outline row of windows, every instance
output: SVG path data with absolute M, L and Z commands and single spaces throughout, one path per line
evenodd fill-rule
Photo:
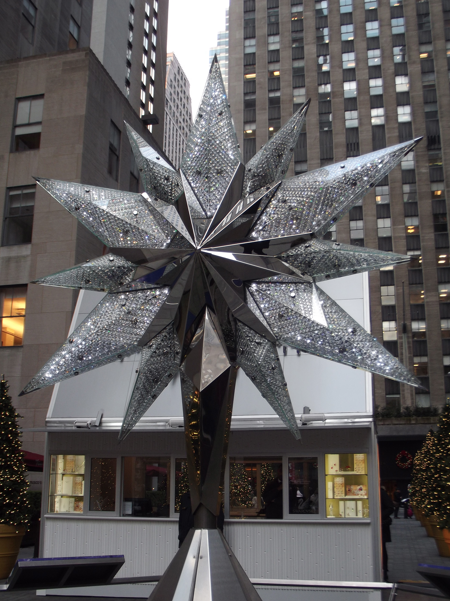
M 225 513 L 227 518 L 248 519 L 272 519 L 316 517 L 341 518 L 369 518 L 369 486 L 366 454 L 331 454 L 319 457 L 276 457 L 230 457 Z M 112 512 L 117 515 L 156 518 L 167 517 L 179 513 L 183 497 L 189 490 L 186 460 L 172 457 L 87 457 L 80 455 L 52 455 L 50 464 L 49 501 L 48 512 L 53 513 L 85 513 Z
M 22 0 L 22 9 L 20 29 L 22 35 L 30 44 L 34 44 L 35 30 L 38 17 L 38 12 L 36 4 L 31 0 Z M 78 49 L 80 32 L 80 25 L 71 14 L 69 21 L 69 26 L 68 49 Z M 77 0 L 80 5 L 82 0 Z

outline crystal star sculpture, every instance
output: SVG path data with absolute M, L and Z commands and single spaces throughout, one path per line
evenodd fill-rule
M 277 344 L 287 346 L 416 386 L 420 384 L 393 356 L 317 286 L 318 282 L 408 261 L 410 257 L 337 243 L 323 238 L 329 229 L 416 146 L 418 139 L 284 180 L 309 104 L 305 103 L 244 167 L 217 61 L 213 61 L 202 102 L 178 172 L 127 124 L 127 132 L 146 192 L 141 194 L 40 178 L 38 183 L 111 249 L 107 255 L 35 281 L 40 284 L 107 292 L 103 299 L 24 389 L 22 395 L 136 353 L 142 354 L 139 373 L 125 416 L 120 437 L 125 437 L 171 380 L 181 369 L 183 397 L 187 404 L 231 366 L 240 366 L 296 437 L 300 435 L 277 353 Z
M 108 254 L 67 270 L 36 280 L 40 284 L 106 292 L 105 296 L 25 388 L 22 395 L 134 354 L 141 356 L 139 373 L 124 416 L 120 439 L 126 437 L 171 380 L 180 371 L 191 501 L 195 525 L 152 595 L 152 599 L 184 598 L 183 587 L 213 590 L 215 584 L 207 574 L 213 564 L 219 565 L 230 598 L 242 598 L 232 591 L 244 589 L 244 599 L 258 598 L 227 544 L 215 528 L 220 505 L 237 370 L 241 367 L 297 439 L 300 434 L 277 352 L 277 345 L 284 345 L 416 386 L 420 383 L 316 284 L 321 281 L 406 262 L 409 257 L 336 243 L 325 239 L 326 232 L 417 145 L 418 139 L 284 180 L 309 104 L 301 107 L 247 164 L 243 165 L 219 67 L 214 59 L 201 105 L 178 172 L 130 127 L 125 125 L 146 193 L 140 194 L 39 178 L 38 183 L 110 248 Z M 208 558 L 191 570 L 189 557 Z

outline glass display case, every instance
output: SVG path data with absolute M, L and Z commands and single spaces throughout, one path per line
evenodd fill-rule
M 52 455 L 50 463 L 49 507 L 48 508 L 49 513 L 83 513 L 84 499 L 85 455 Z
M 326 512 L 327 518 L 369 518 L 367 459 L 367 454 L 326 454 L 325 459 L 326 503 Z

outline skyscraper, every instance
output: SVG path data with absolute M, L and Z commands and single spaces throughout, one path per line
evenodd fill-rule
M 425 138 L 411 154 L 338 224 L 333 237 L 342 242 L 411 255 L 411 263 L 370 274 L 372 333 L 418 376 L 426 389 L 413 389 L 380 377 L 374 376 L 374 403 L 380 407 L 440 407 L 450 398 L 450 254 L 447 221 L 447 185 L 450 175 L 450 141 L 447 136 L 449 107 L 450 4 L 448 0 L 410 1 L 388 0 L 230 0 L 229 98 L 245 161 L 310 97 L 311 101 L 305 129 L 299 139 L 288 175 L 299 174 L 419 136 Z
M 150 117 L 146 121 L 159 145 L 163 146 L 164 100 L 164 91 L 168 12 L 168 0 L 137 0 L 123 1 L 93 0 L 92 25 L 90 44 L 93 50 L 119 88 L 124 93 L 139 116 Z M 161 125 L 153 127 L 155 120 L 150 119 L 152 115 L 156 115 Z
M 190 84 L 181 66 L 174 53 L 167 53 L 166 77 L 165 84 L 166 93 L 164 125 L 164 151 L 176 168 L 180 166 L 181 160 L 192 125 L 192 110 L 190 92 Z
M 220 66 L 225 88 L 228 94 L 228 56 L 229 34 L 229 11 L 227 8 L 225 16 L 225 30 L 218 33 L 217 38 L 217 46 L 210 48 L 209 55 L 209 62 L 211 63 L 215 55 L 217 55 L 218 61 Z
M 52 391 L 46 390 L 32 398 L 17 396 L 32 374 L 66 338 L 76 299 L 74 291 L 59 292 L 49 301 L 45 291 L 29 283 L 35 279 L 102 254 L 102 245 L 87 229 L 76 225 L 69 214 L 47 198 L 46 193 L 37 186 L 33 176 L 45 177 L 138 192 L 139 188 L 139 173 L 126 137 L 125 120 L 159 152 L 156 138 L 163 140 L 164 79 L 166 50 L 167 1 L 149 3 L 139 0 L 112 3 L 93 0 L 5 0 L 0 3 L 0 81 L 3 91 L 0 103 L 0 126 L 4 134 L 1 139 L 0 210 L 3 219 L 0 247 L 0 316 L 1 326 L 0 367 L 9 383 L 14 405 L 23 417 L 22 428 L 43 428 Z M 25 451 L 43 453 L 44 437 L 43 432 L 24 432 L 23 443 Z M 153 127 L 155 138 L 147 129 L 148 122 L 142 120 L 151 109 L 152 101 L 154 113 L 159 110 L 159 125 Z M 89 47 L 91 41 L 104 44 L 101 62 Z M 128 95 L 126 90 L 128 62 L 131 62 Z M 100 15 L 104 17 L 103 30 L 99 23 Z M 106 13 L 97 9 L 107 7 Z

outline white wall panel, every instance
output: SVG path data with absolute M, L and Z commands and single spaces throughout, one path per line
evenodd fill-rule
M 375 580 L 371 549 L 372 543 L 370 524 L 328 523 L 276 523 L 227 521 L 224 533 L 230 545 L 249 577 L 260 578 L 304 580 L 359 581 L 364 582 Z M 178 547 L 178 524 L 176 520 L 112 519 L 46 517 L 45 524 L 44 557 L 125 554 L 126 562 L 118 577 L 132 576 L 161 575 L 175 554 Z
M 354 413 L 368 411 L 370 388 L 367 383 L 370 376 L 364 372 L 304 353 L 299 358 L 295 350 L 289 349 L 286 357 L 280 348 L 280 357 L 290 391 L 295 412 L 299 415 L 306 404 L 315 413 L 345 412 Z M 128 400 L 133 389 L 139 364 L 139 356 L 133 356 L 70 379 L 56 386 L 54 392 L 48 416 L 54 418 L 94 418 L 101 409 L 105 418 L 122 418 Z M 369 324 L 368 306 L 366 297 L 367 275 L 358 274 L 344 278 L 321 283 L 321 287 L 359 323 L 367 328 Z M 238 376 L 235 398 L 234 415 L 272 415 L 273 411 L 241 369 Z M 145 414 L 150 417 L 181 417 L 182 411 L 179 379 L 175 378 Z M 93 292 L 84 292 L 80 294 L 72 326 L 78 325 L 104 295 Z

